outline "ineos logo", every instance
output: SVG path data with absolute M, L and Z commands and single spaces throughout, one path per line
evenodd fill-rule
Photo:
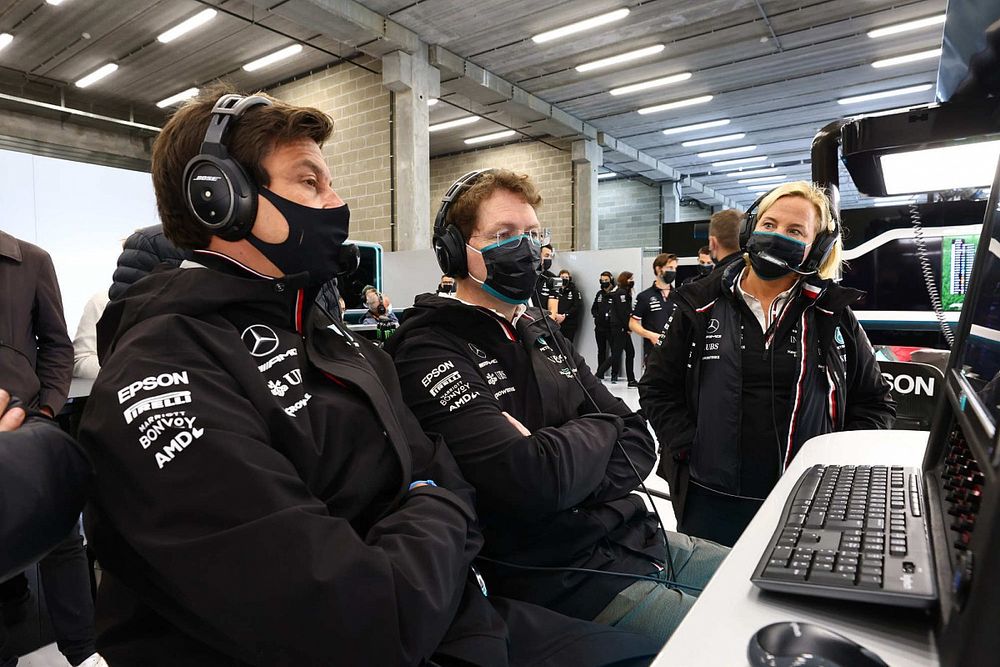
M 720 322 L 716 319 L 712 318 L 709 323 L 707 327 L 707 333 L 712 334 L 719 330 L 720 326 Z
M 269 326 L 261 324 L 255 324 L 246 328 L 241 335 L 242 340 L 249 350 L 252 356 L 256 357 L 260 357 L 268 355 L 274 352 L 279 346 L 279 341 L 276 333 Z

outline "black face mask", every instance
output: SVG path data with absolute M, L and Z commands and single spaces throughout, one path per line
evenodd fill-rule
M 664 270 L 660 275 L 660 280 L 665 284 L 672 284 L 676 277 L 676 271 L 672 270 Z
M 481 249 L 467 246 L 474 251 L 481 254 L 487 270 L 487 275 L 485 281 L 479 281 L 469 273 L 473 280 L 481 283 L 484 291 L 509 304 L 526 304 L 531 297 L 541 271 L 540 247 L 525 234 L 502 242 L 491 244 Z
M 697 271 L 699 276 L 706 276 L 711 273 L 714 268 L 714 263 L 699 263 L 697 267 Z
M 449 294 L 453 292 L 454 288 L 454 284 L 447 284 L 441 283 L 438 287 L 438 292 L 444 294 Z
M 601 289 L 606 290 L 610 288 L 611 286 L 611 282 L 606 280 L 601 280 L 600 283 Z
M 775 280 L 799 269 L 804 259 L 808 245 L 803 242 L 780 234 L 768 232 L 753 232 L 747 245 L 751 265 L 757 275 L 764 280 Z
M 543 271 L 547 271 L 551 268 L 552 264 L 552 258 L 545 258 L 541 260 L 541 266 Z
M 563 287 L 567 287 L 569 286 L 571 282 L 571 278 L 569 277 L 565 277 L 565 276 L 561 278 L 562 284 Z
M 246 239 L 286 275 L 304 272 L 309 273 L 309 285 L 314 287 L 323 284 L 341 271 L 342 247 L 348 235 L 350 215 L 347 204 L 334 208 L 314 208 L 305 206 L 284 198 L 266 188 L 260 188 L 259 193 L 276 207 L 285 219 L 290 229 L 286 241 L 274 244 L 265 242 L 251 234 Z

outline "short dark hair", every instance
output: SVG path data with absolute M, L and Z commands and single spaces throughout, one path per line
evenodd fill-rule
M 710 219 L 709 228 L 709 235 L 715 237 L 724 248 L 732 250 L 739 250 L 739 228 L 744 216 L 743 214 L 733 209 L 725 209 L 712 215 Z
M 476 225 L 480 204 L 499 190 L 505 190 L 519 196 L 535 210 L 542 204 L 542 198 L 537 188 L 528 175 L 516 173 L 506 169 L 496 169 L 478 176 L 472 186 L 462 191 L 449 207 L 446 222 L 455 225 L 460 231 L 464 239 L 468 241 Z
M 541 249 L 548 249 L 553 251 L 554 253 L 554 249 L 550 242 L 541 246 Z
M 609 271 L 603 271 L 600 275 L 601 277 L 606 276 L 610 279 L 614 281 L 614 275 Z
M 206 248 L 211 241 L 212 233 L 194 218 L 187 208 L 183 176 L 186 165 L 200 150 L 211 116 L 212 109 L 221 96 L 240 92 L 228 84 L 219 84 L 206 88 L 195 98 L 180 107 L 166 123 L 153 145 L 151 171 L 158 211 L 165 236 L 176 246 L 186 249 Z M 302 139 L 311 139 L 321 146 L 332 134 L 333 122 L 324 112 L 314 108 L 294 106 L 258 92 L 272 100 L 272 105 L 251 107 L 230 130 L 226 143 L 229 153 L 260 186 L 267 186 L 270 181 L 260 162 L 278 145 Z
M 653 263 L 653 267 L 654 271 L 667 264 L 671 262 L 677 260 L 677 255 L 670 253 L 661 253 L 654 259 Z
M 710 247 L 706 245 L 707 246 L 702 246 L 698 251 L 699 256 L 700 255 L 710 255 Z

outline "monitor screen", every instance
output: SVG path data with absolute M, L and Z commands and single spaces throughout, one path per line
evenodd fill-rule
M 993 193 L 984 223 L 984 232 L 989 234 L 989 246 L 983 257 L 982 264 L 976 267 L 976 283 L 971 302 L 967 306 L 971 319 L 968 334 L 961 351 L 959 362 L 955 367 L 978 397 L 981 406 L 995 427 L 1000 419 L 1000 208 L 997 201 L 997 193 Z M 965 253 L 964 245 L 954 244 L 952 252 Z M 965 261 L 953 256 L 951 273 L 955 275 L 954 264 Z

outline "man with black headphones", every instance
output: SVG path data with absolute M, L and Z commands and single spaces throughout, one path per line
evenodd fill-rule
M 471 563 L 482 543 L 470 489 L 445 446 L 427 437 L 403 401 L 390 357 L 350 332 L 315 296 L 344 265 L 349 209 L 334 190 L 320 147 L 331 134 L 332 121 L 319 110 L 291 106 L 261 94 L 245 97 L 214 90 L 182 106 L 166 124 L 154 145 L 152 171 L 160 216 L 171 242 L 194 251 L 195 261 L 151 273 L 110 306 L 98 326 L 102 368 L 82 420 L 81 439 L 91 454 L 99 479 L 87 530 L 104 570 L 98 607 L 101 651 L 111 665 L 307 665 L 526 664 L 544 655 L 562 664 L 610 664 L 650 655 L 643 638 L 576 621 L 537 607 L 494 598 Z
M 663 342 L 651 354 L 639 389 L 641 404 L 656 433 L 661 448 L 658 474 L 669 482 L 679 530 L 732 546 L 804 442 L 813 436 L 833 431 L 890 427 L 895 413 L 888 385 L 881 375 L 870 344 L 849 306 L 863 294 L 838 285 L 841 247 L 839 224 L 826 193 L 812 183 L 801 181 L 780 185 L 757 200 L 748 212 L 739 237 L 747 262 L 736 261 L 675 292 Z
M 729 550 L 663 530 L 636 491 L 655 463 L 655 446 L 644 419 L 607 391 L 542 309 L 526 307 L 542 272 L 541 251 L 548 234 L 541 229 L 535 210 L 542 198 L 529 178 L 501 168 L 467 173 L 447 191 L 435 221 L 434 244 L 441 270 L 456 277 L 457 298 L 419 295 L 403 326 L 386 346 L 396 361 L 404 397 L 427 432 L 441 433 L 467 479 L 474 484 L 486 539 L 481 566 L 498 593 L 543 605 L 563 613 L 641 632 L 664 643 Z

